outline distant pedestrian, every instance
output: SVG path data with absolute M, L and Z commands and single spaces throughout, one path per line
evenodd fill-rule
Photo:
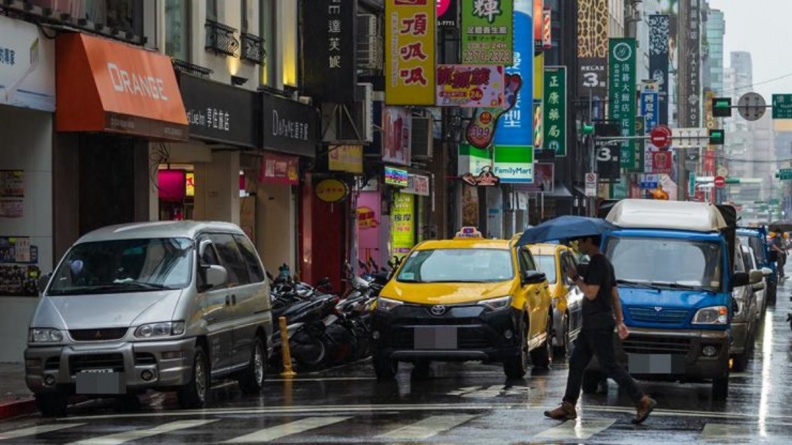
M 771 246 L 772 249 L 777 252 L 777 266 L 779 278 L 784 278 L 785 274 L 784 269 L 787 257 L 787 254 L 785 248 L 785 243 L 783 235 L 780 230 L 776 230 L 773 235 Z
M 575 343 L 569 362 L 569 370 L 566 391 L 560 407 L 543 413 L 548 417 L 559 420 L 568 420 L 577 418 L 576 405 L 581 389 L 584 372 L 593 356 L 597 356 L 600 367 L 607 375 L 615 380 L 629 395 L 636 407 L 636 417 L 631 421 L 635 424 L 639 424 L 646 420 L 658 402 L 643 393 L 638 387 L 635 381 L 617 361 L 613 336 L 614 328 L 618 329 L 619 336 L 623 339 L 627 338 L 629 332 L 623 321 L 623 315 L 613 266 L 599 248 L 601 240 L 599 236 L 590 236 L 577 239 L 578 250 L 589 256 L 590 261 L 582 278 L 574 266 L 568 266 L 565 272 L 577 285 L 585 296 L 582 309 L 583 323 L 582 329 Z

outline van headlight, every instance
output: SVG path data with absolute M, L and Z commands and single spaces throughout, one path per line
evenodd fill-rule
M 377 300 L 376 310 L 389 311 L 399 306 L 403 305 L 403 302 L 396 300 L 389 299 L 384 297 L 378 297 Z
M 478 301 L 477 304 L 485 307 L 492 311 L 495 311 L 507 308 L 511 305 L 512 296 L 505 296 L 496 298 Z
M 181 321 L 174 321 L 172 322 L 162 322 L 145 324 L 138 327 L 135 331 L 134 336 L 137 338 L 145 339 L 158 338 L 181 335 L 185 333 L 185 322 Z
M 728 323 L 728 308 L 725 306 L 716 306 L 712 307 L 707 307 L 698 310 L 692 320 L 692 324 L 703 324 L 724 325 Z
M 63 341 L 63 335 L 61 331 L 57 329 L 51 328 L 30 328 L 29 331 L 28 341 L 31 343 L 58 343 Z

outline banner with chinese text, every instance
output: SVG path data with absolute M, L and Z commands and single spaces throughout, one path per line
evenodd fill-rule
M 621 127 L 621 136 L 635 136 L 636 96 L 636 40 L 631 38 L 614 38 L 609 41 L 609 114 L 610 119 L 618 121 Z M 639 166 L 636 165 L 637 157 L 635 152 L 636 148 L 634 141 L 621 142 L 620 159 L 621 168 L 631 171 L 639 171 Z
M 462 64 L 497 64 L 509 66 L 513 64 L 513 37 L 512 20 L 514 0 L 461 0 L 462 12 L 461 20 L 462 24 L 461 34 Z M 532 27 L 529 37 L 532 41 Z
M 435 105 L 435 56 L 436 0 L 387 0 L 385 6 L 385 103 L 389 105 Z
M 437 94 L 436 105 L 440 106 L 477 107 L 502 107 L 504 103 L 504 66 L 456 65 L 437 65 Z
M 324 102 L 341 103 L 351 103 L 354 99 L 354 92 L 357 81 L 356 70 L 356 43 L 354 31 L 357 18 L 357 0 L 337 0 L 330 2 L 323 0 L 305 0 L 304 7 L 312 13 L 304 15 L 305 41 L 324 43 L 304 46 L 305 79 L 304 89 L 307 94 Z
M 514 31 L 515 35 L 514 56 L 514 65 L 506 68 L 507 77 L 505 94 L 506 102 L 511 108 L 504 110 L 496 110 L 496 119 L 497 125 L 494 138 L 495 145 L 524 146 L 533 146 L 533 119 L 534 53 L 534 42 L 532 36 L 533 32 L 530 7 L 527 11 L 518 10 L 514 11 Z
M 565 66 L 551 67 L 547 66 L 544 71 L 544 138 L 544 143 L 543 148 L 554 151 L 557 157 L 562 157 L 567 155 L 566 141 L 567 135 L 566 127 L 567 123 L 566 96 L 567 98 L 567 71 Z

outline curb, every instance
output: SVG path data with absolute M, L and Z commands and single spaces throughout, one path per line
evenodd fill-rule
M 38 411 L 35 400 L 36 399 L 32 398 L 26 398 L 10 401 L 0 401 L 0 420 L 3 420 L 23 415 L 34 413 Z

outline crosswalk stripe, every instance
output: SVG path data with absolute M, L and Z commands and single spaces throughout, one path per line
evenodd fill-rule
M 182 429 L 187 429 L 204 425 L 218 421 L 219 419 L 211 420 L 184 420 L 167 423 L 153 428 L 133 430 L 87 439 L 72 443 L 71 445 L 116 445 L 131 441 L 158 435 Z
M 578 419 L 577 421 L 567 421 L 557 426 L 544 431 L 534 436 L 534 439 L 553 440 L 589 439 L 594 435 L 608 428 L 615 423 L 615 419 L 605 419 L 583 420 Z
M 73 423 L 69 424 L 57 424 L 37 426 L 15 430 L 0 432 L 0 440 L 5 440 L 37 435 L 69 428 L 72 428 L 84 425 L 84 423 Z
M 476 417 L 476 415 L 439 415 L 437 416 L 431 416 L 425 419 L 378 436 L 377 437 L 381 439 L 398 440 L 417 440 L 426 439 L 444 431 L 451 429 Z
M 351 417 L 332 416 L 330 417 L 315 417 L 307 418 L 277 426 L 267 428 L 245 435 L 228 440 L 223 443 L 246 443 L 265 442 L 275 440 L 287 436 L 330 425 L 350 419 Z
M 720 440 L 732 438 L 749 438 L 752 434 L 750 430 L 747 426 L 743 425 L 709 423 L 708 423 L 704 427 L 700 435 L 701 438 L 709 440 L 716 439 L 720 439 Z

